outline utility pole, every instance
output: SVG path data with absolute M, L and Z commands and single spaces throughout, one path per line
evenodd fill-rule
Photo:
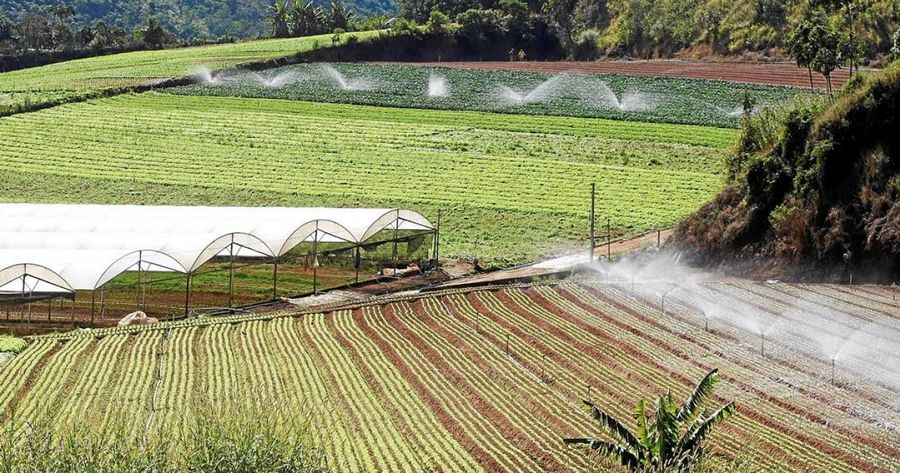
M 590 218 L 590 244 L 589 263 L 593 262 L 595 248 L 596 244 L 595 239 L 595 183 L 591 183 L 591 195 Z

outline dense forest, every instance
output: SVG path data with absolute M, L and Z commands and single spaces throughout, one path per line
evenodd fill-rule
M 75 30 L 99 22 L 128 31 L 134 30 L 145 24 L 148 18 L 156 18 L 164 28 L 183 41 L 217 39 L 223 37 L 231 37 L 241 39 L 269 36 L 273 33 L 270 18 L 273 11 L 273 0 L 76 0 L 72 1 L 50 0 L 0 0 L 0 13 L 14 23 L 27 14 L 41 14 L 60 5 L 69 6 L 73 11 L 72 22 Z M 347 7 L 360 17 L 394 12 L 393 0 L 346 0 Z M 317 5 L 327 6 L 328 0 L 317 0 Z
M 864 274 L 875 278 L 900 274 L 900 137 L 900 64 L 900 60 L 882 72 L 854 76 L 837 98 L 807 99 L 775 111 L 767 110 L 745 118 L 739 145 L 728 164 L 730 176 L 729 186 L 710 203 L 680 225 L 676 232 L 676 240 L 699 263 L 710 263 L 757 259 L 761 256 L 771 257 L 776 270 L 826 272 L 848 279 L 854 271 L 858 277 Z
M 680 53 L 700 56 L 756 53 L 760 55 L 785 57 L 790 54 L 792 36 L 803 28 L 813 28 L 819 42 L 834 42 L 845 58 L 854 57 L 869 61 L 885 56 L 896 40 L 900 26 L 900 3 L 895 0 L 753 0 L 747 1 L 701 0 L 398 0 L 400 12 L 406 18 L 419 23 L 427 23 L 433 12 L 439 12 L 465 28 L 515 33 L 526 38 L 547 29 L 552 30 L 561 46 L 572 57 L 584 60 L 606 55 L 644 58 L 667 57 Z

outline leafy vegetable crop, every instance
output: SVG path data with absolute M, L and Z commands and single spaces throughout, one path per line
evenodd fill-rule
M 13 111 L 38 105 L 51 105 L 97 96 L 112 90 L 150 84 L 164 80 L 192 75 L 204 67 L 214 71 L 252 62 L 279 58 L 331 45 L 331 34 L 307 37 L 251 41 L 236 43 L 163 50 L 140 51 L 68 61 L 10 72 L 0 73 L 0 113 Z M 377 31 L 343 34 L 342 42 L 354 35 L 358 40 L 375 36 Z
M 737 127 L 743 114 L 742 101 L 745 91 L 756 107 L 781 103 L 798 95 L 811 93 L 802 89 L 704 80 L 606 74 L 587 75 L 571 73 L 551 74 L 515 71 L 362 64 L 299 64 L 257 73 L 237 70 L 221 74 L 211 82 L 176 88 L 176 94 L 277 98 L 403 107 L 596 117 L 670 123 L 696 124 L 723 127 Z
M 896 471 L 899 467 L 898 434 L 887 421 L 895 414 L 895 389 L 841 372 L 842 384 L 825 382 L 825 362 L 812 351 L 773 339 L 766 357 L 760 355 L 753 336 L 717 321 L 709 332 L 692 301 L 696 294 L 724 301 L 753 299 L 774 316 L 791 303 L 809 303 L 825 314 L 831 306 L 857 305 L 854 313 L 837 322 L 851 326 L 867 319 L 873 326 L 890 328 L 894 306 L 887 291 L 879 295 L 866 288 L 783 284 L 775 288 L 743 283 L 713 283 L 684 292 L 672 292 L 663 317 L 654 284 L 569 283 L 391 296 L 378 302 L 335 305 L 329 313 L 284 312 L 205 319 L 37 337 L 29 347 L 0 370 L 0 421 L 9 426 L 22 425 L 50 411 L 60 431 L 74 425 L 96 430 L 123 420 L 136 438 L 179 438 L 200 412 L 219 412 L 233 406 L 249 406 L 252 411 L 302 412 L 332 468 L 339 471 L 418 471 L 444 468 L 455 471 L 587 471 L 593 465 L 583 450 L 563 447 L 562 437 L 596 435 L 598 429 L 578 408 L 584 398 L 619 418 L 629 419 L 631 401 L 671 390 L 679 400 L 687 396 L 697 375 L 716 366 L 722 374 L 722 395 L 737 400 L 737 411 L 731 422 L 710 437 L 710 471 L 740 471 L 722 467 L 740 462 L 760 471 L 809 470 L 843 472 Z
M 735 133 L 731 130 L 681 125 L 651 124 L 595 119 L 402 109 L 236 98 L 189 97 L 148 93 L 75 104 L 0 119 L 0 158 L 6 171 L 0 177 L 0 196 L 3 200 L 258 205 L 402 206 L 421 210 L 433 218 L 442 209 L 442 256 L 476 255 L 489 265 L 503 265 L 582 245 L 586 235 L 590 182 L 598 183 L 598 216 L 610 218 L 617 235 L 670 225 L 710 198 L 723 185 L 719 164 Z

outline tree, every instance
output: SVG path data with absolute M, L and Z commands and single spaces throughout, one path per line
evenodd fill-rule
M 807 68 L 809 76 L 810 88 L 813 89 L 812 68 L 811 64 L 817 47 L 813 37 L 815 26 L 807 17 L 797 24 L 788 35 L 788 43 L 791 56 L 793 57 L 798 67 Z
M 291 30 L 292 36 L 306 36 L 321 33 L 326 31 L 324 13 L 322 9 L 314 4 L 311 0 L 296 0 L 294 5 L 289 14 Z
M 52 28 L 47 18 L 39 14 L 32 12 L 27 12 L 20 17 L 16 30 L 21 45 L 24 49 L 41 50 L 51 49 L 53 32 Z
M 450 21 L 446 14 L 436 9 L 431 12 L 426 28 L 426 31 L 432 34 L 439 35 L 445 33 L 447 25 Z
M 0 43 L 14 39 L 15 25 L 0 11 Z
M 623 424 L 588 401 L 583 401 L 585 408 L 614 441 L 609 442 L 593 438 L 564 438 L 565 445 L 585 445 L 602 454 L 614 457 L 631 471 L 663 471 L 668 470 L 683 471 L 688 469 L 693 461 L 704 454 L 704 442 L 714 426 L 732 416 L 736 407 L 733 401 L 709 414 L 700 410 L 709 399 L 718 381 L 718 371 L 714 369 L 700 382 L 681 407 L 677 406 L 671 391 L 657 399 L 655 412 L 651 420 L 646 401 L 642 400 L 636 408 L 635 417 L 638 424 L 638 432 L 632 433 Z
M 827 24 L 820 24 L 815 26 L 813 33 L 813 38 L 817 46 L 811 61 L 811 67 L 825 77 L 828 91 L 830 93 L 832 92 L 831 73 L 840 66 L 841 62 L 840 48 L 841 44 L 840 33 L 836 30 Z
M 158 19 L 154 17 L 150 17 L 148 20 L 147 25 L 141 32 L 141 39 L 146 45 L 152 48 L 160 48 L 169 42 L 170 33 L 167 32 Z
M 286 2 L 283 0 L 276 0 L 274 6 L 274 13 L 272 19 L 274 31 L 274 36 L 277 38 L 284 38 L 289 36 L 288 19 L 288 11 Z
M 354 17 L 353 12 L 340 0 L 333 0 L 330 4 L 328 9 L 325 15 L 328 26 L 330 30 L 334 30 L 341 29 L 346 31 L 350 29 L 350 25 Z
M 75 9 L 69 5 L 62 4 L 51 6 L 48 11 L 55 21 L 52 27 L 52 42 L 54 47 L 61 48 L 73 47 L 75 42 L 75 37 L 71 23 L 76 14 Z
M 839 14 L 844 13 L 847 32 L 845 38 L 847 43 L 840 46 L 844 55 L 849 61 L 850 72 L 852 75 L 857 57 L 859 56 L 860 48 L 856 41 L 854 31 L 855 14 L 858 9 L 858 0 L 814 0 L 810 3 L 820 5 L 834 14 Z
M 499 10 L 491 10 L 471 9 L 459 14 L 455 19 L 459 25 L 459 34 L 468 40 L 474 47 L 485 47 L 493 38 L 504 35 L 508 30 L 508 25 L 506 19 Z
M 574 20 L 572 13 L 577 3 L 577 0 L 548 0 L 543 5 L 543 13 L 547 15 L 551 24 L 555 27 L 560 42 L 564 48 L 570 51 L 574 48 L 575 42 L 575 31 L 577 26 Z

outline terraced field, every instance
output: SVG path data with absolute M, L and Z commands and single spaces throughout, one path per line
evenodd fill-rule
M 609 74 L 559 73 L 474 69 L 454 67 L 423 67 L 396 65 L 351 64 L 298 64 L 260 72 L 232 71 L 216 76 L 212 81 L 172 89 L 177 94 L 274 98 L 430 109 L 473 110 L 522 114 L 575 116 L 651 122 L 690 124 L 737 128 L 743 115 L 742 96 L 747 93 L 755 107 L 778 105 L 800 96 L 806 97 L 817 93 L 791 87 L 759 85 L 695 79 Z
M 839 367 L 835 384 L 829 383 L 827 363 L 789 337 L 772 341 L 763 357 L 754 337 L 729 324 L 714 322 L 707 332 L 696 306 L 698 299 L 753 301 L 777 318 L 782 304 L 803 302 L 822 311 L 853 310 L 828 319 L 847 330 L 869 323 L 885 333 L 897 330 L 898 316 L 889 289 L 784 284 L 710 283 L 695 291 L 673 291 L 662 315 L 654 286 L 587 282 L 436 293 L 428 296 L 395 296 L 372 305 L 340 306 L 327 313 L 246 315 L 222 320 L 193 320 L 142 328 L 111 329 L 38 338 L 0 372 L 0 419 L 25 421 L 53 408 L 59 428 L 78 422 L 100 429 L 118 415 L 130 420 L 136 435 L 169 435 L 187 427 L 184 414 L 213 402 L 218 404 L 251 403 L 305 411 L 315 405 L 316 429 L 324 434 L 318 440 L 338 471 L 502 471 L 568 471 L 587 467 L 584 451 L 563 447 L 561 437 L 598 433 L 577 404 L 585 397 L 622 419 L 630 419 L 631 406 L 640 398 L 658 395 L 670 388 L 681 399 L 708 370 L 716 366 L 724 376 L 716 401 L 736 399 L 739 413 L 710 438 L 717 463 L 736 456 L 760 471 L 890 472 L 900 470 L 900 386 Z M 809 330 L 820 320 L 807 320 Z
M 0 119 L 0 160 L 5 172 L 0 173 L 0 200 L 40 202 L 150 203 L 271 205 L 408 206 L 435 217 L 438 209 L 443 209 L 443 256 L 476 255 L 490 266 L 506 265 L 582 244 L 587 229 L 589 183 L 598 182 L 598 216 L 610 218 L 617 235 L 670 225 L 712 197 L 722 186 L 721 160 L 736 135 L 732 129 L 578 118 L 421 110 L 235 98 L 195 97 L 147 93 L 66 105 Z
M 167 79 L 182 77 L 196 73 L 199 67 L 205 67 L 213 71 L 232 67 L 242 64 L 280 58 L 331 45 L 331 34 L 307 37 L 252 41 L 237 43 L 164 50 L 141 51 L 68 61 L 10 72 L 0 73 L 0 114 L 6 111 L 14 111 L 21 106 L 29 107 L 40 104 L 51 105 L 99 95 L 107 91 L 149 84 Z M 344 34 L 342 39 L 345 43 L 351 36 L 363 39 L 374 37 L 378 32 L 361 32 Z

